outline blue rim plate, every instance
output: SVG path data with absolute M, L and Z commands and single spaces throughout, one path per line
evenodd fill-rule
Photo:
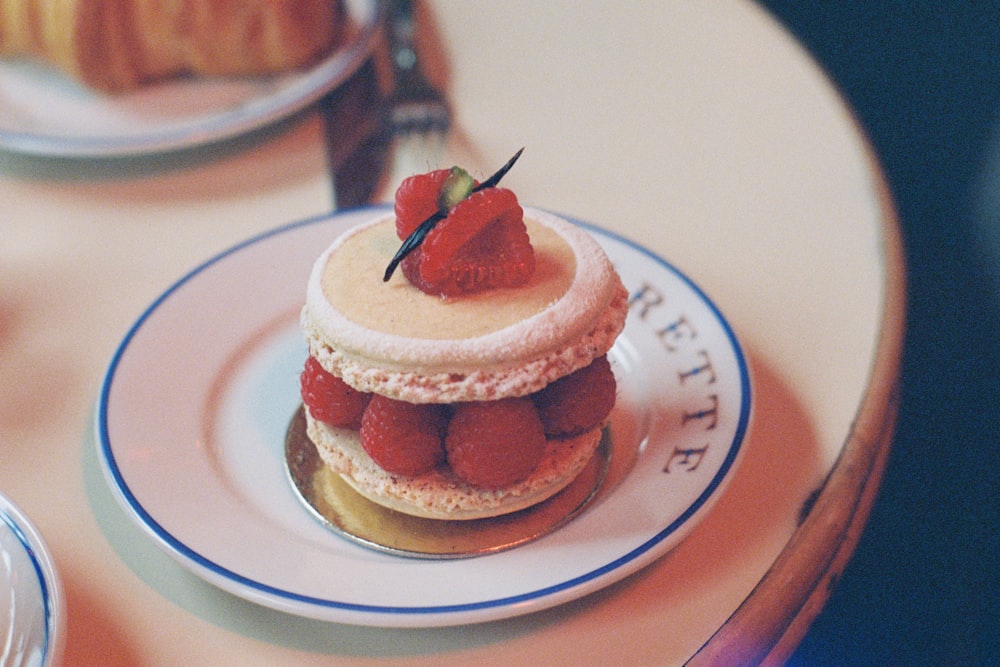
M 226 79 L 192 78 L 166 82 L 117 95 L 106 95 L 91 91 L 51 69 L 32 62 L 0 60 L 0 150 L 49 157 L 125 157 L 180 150 L 236 137 L 275 123 L 298 112 L 347 80 L 360 66 L 371 51 L 380 23 L 383 5 L 377 0 L 347 0 L 346 7 L 353 26 L 350 39 L 327 57 L 305 71 L 254 79 Z
M 584 225 L 606 249 L 633 297 L 626 328 L 610 354 L 619 383 L 619 398 L 611 419 L 614 464 L 601 493 L 586 511 L 563 528 L 535 542 L 506 552 L 465 560 L 423 561 L 374 552 L 331 534 L 302 507 L 284 474 L 283 451 L 285 429 L 298 404 L 298 375 L 307 353 L 297 322 L 309 269 L 321 250 L 343 231 L 387 209 L 375 206 L 295 223 L 253 238 L 199 265 L 155 300 L 130 329 L 111 360 L 99 397 L 95 423 L 100 463 L 113 492 L 129 516 L 172 558 L 204 580 L 246 599 L 293 614 L 340 623 L 403 627 L 454 625 L 507 618 L 564 603 L 604 587 L 650 564 L 684 539 L 718 499 L 737 468 L 752 411 L 748 363 L 730 326 L 702 290 L 668 263 L 641 246 L 593 226 Z
M 50 554 L 38 530 L 13 502 L 0 493 L 0 601 L 0 664 L 45 666 L 55 664 L 60 656 L 63 641 L 64 609 L 62 589 Z

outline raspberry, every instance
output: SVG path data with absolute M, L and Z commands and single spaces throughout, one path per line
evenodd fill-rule
M 602 424 L 613 408 L 616 397 L 616 382 L 607 357 L 603 356 L 596 359 L 589 365 L 553 382 L 532 396 L 547 436 L 568 436 L 580 434 Z
M 314 357 L 309 356 L 300 377 L 301 398 L 314 418 L 334 426 L 356 428 L 360 425 L 362 415 L 371 395 L 358 391 L 348 385 L 341 379 L 326 371 Z
M 421 246 L 403 261 L 401 266 L 406 277 L 422 291 L 448 296 L 501 287 L 514 287 L 524 284 L 533 275 L 535 264 L 534 252 L 523 221 L 523 212 L 515 196 L 509 189 L 489 188 L 475 193 L 455 206 L 446 218 L 428 233 Z
M 396 231 L 400 240 L 404 240 L 425 220 L 433 215 L 438 209 L 438 198 L 442 187 L 450 172 L 450 169 L 439 169 L 423 174 L 418 174 L 404 179 L 396 191 L 394 203 L 394 209 L 396 217 Z
M 372 397 L 363 415 L 360 430 L 361 443 L 364 449 L 379 466 L 389 473 L 408 476 L 416 476 L 431 470 L 444 461 L 445 455 L 442 441 L 446 423 L 446 410 L 444 406 L 433 404 L 415 404 L 391 399 L 377 394 Z
M 545 452 L 546 439 L 536 410 L 529 398 L 508 398 L 494 401 L 458 404 L 449 424 L 445 444 L 448 461 L 453 471 L 467 483 L 486 488 L 499 488 L 524 479 L 537 467 Z

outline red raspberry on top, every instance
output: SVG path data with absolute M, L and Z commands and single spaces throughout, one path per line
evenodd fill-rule
M 422 245 L 401 263 L 402 270 L 411 283 L 426 293 L 452 296 L 489 289 L 522 285 L 529 280 L 535 269 L 534 254 L 523 219 L 523 212 L 514 194 L 508 189 L 494 188 L 477 192 L 461 202 L 428 233 Z
M 546 449 L 546 439 L 535 407 L 529 398 L 508 398 L 492 401 L 459 404 L 449 423 L 445 443 L 448 462 L 455 473 L 468 483 L 485 488 L 499 488 L 522 480 L 533 472 L 540 462 Z
M 441 169 L 406 178 L 398 189 L 395 197 L 396 232 L 405 245 L 386 271 L 386 280 L 392 274 L 397 262 L 408 280 L 419 289 L 429 294 L 453 296 L 490 289 L 521 286 L 530 279 L 535 269 L 535 257 L 523 218 L 523 212 L 513 192 L 495 185 L 519 156 L 520 151 L 506 165 L 483 184 L 479 184 L 461 168 Z M 431 226 L 420 227 L 429 220 Z
M 443 438 L 447 418 L 446 407 L 435 404 L 413 404 L 374 394 L 364 413 L 360 429 L 361 446 L 380 467 L 390 473 L 408 476 L 416 476 L 431 470 L 444 461 L 445 457 Z
M 454 207 L 449 215 L 430 232 L 424 242 L 420 270 L 421 279 L 443 291 L 454 292 L 471 291 L 477 288 L 512 287 L 524 284 L 534 271 L 534 255 L 523 219 L 523 212 L 513 192 L 502 188 L 494 188 L 475 193 Z
M 402 240 L 406 239 L 422 222 L 436 213 L 439 209 L 439 195 L 450 174 L 451 169 L 439 169 L 427 173 L 414 175 L 403 180 L 395 193 L 394 210 L 396 217 L 396 226 L 397 236 Z
M 606 355 L 596 359 L 589 365 L 555 381 L 532 396 L 547 435 L 552 436 L 570 436 L 582 433 L 602 424 L 611 412 L 616 400 L 616 381 Z
M 300 377 L 301 398 L 315 419 L 337 427 L 356 428 L 360 425 L 362 415 L 370 398 L 370 394 L 358 391 L 348 385 L 341 379 L 326 371 L 314 357 L 309 356 Z

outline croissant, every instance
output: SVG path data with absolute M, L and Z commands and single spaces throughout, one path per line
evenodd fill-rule
M 338 0 L 0 0 L 0 56 L 40 58 L 92 87 L 106 91 L 124 91 L 152 81 L 185 74 L 208 75 L 246 75 L 274 73 L 306 66 L 331 50 L 343 33 L 344 15 Z

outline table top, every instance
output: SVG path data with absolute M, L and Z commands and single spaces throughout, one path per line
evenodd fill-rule
M 779 659 L 793 648 L 825 600 L 827 585 L 849 559 L 878 485 L 892 433 L 906 282 L 897 224 L 877 163 L 851 112 L 812 60 L 768 14 L 752 3 L 649 3 L 639 12 L 623 12 L 601 2 L 573 8 L 524 2 L 471 6 L 440 0 L 421 13 L 426 61 L 455 106 L 456 126 L 439 153 L 412 154 L 392 172 L 459 163 L 477 175 L 488 173 L 522 145 L 526 153 L 505 182 L 525 203 L 563 213 L 633 240 L 669 260 L 703 289 L 729 320 L 749 359 L 755 404 L 744 457 L 729 487 L 693 533 L 671 552 L 622 582 L 553 609 L 504 620 L 459 627 L 390 629 L 325 623 L 270 609 L 219 590 L 172 561 L 119 506 L 103 475 L 92 434 L 95 402 L 107 366 L 132 323 L 176 280 L 217 252 L 280 225 L 327 214 L 336 208 L 328 157 L 338 136 L 313 109 L 251 137 L 174 154 L 91 160 L 0 154 L 0 183 L 5 203 L 0 261 L 0 489 L 34 520 L 54 556 L 66 602 L 66 664 L 508 664 L 514 660 L 548 664 L 634 664 Z
M 998 467 L 982 465 L 995 457 L 1000 407 L 995 399 L 1000 369 L 1000 209 L 998 205 L 998 120 L 1000 116 L 1000 65 L 993 48 L 1000 38 L 997 6 L 968 5 L 955 12 L 932 4 L 902 12 L 891 2 L 820 5 L 783 0 L 763 0 L 825 68 L 851 104 L 879 156 L 896 202 L 907 258 L 907 318 L 898 426 L 881 490 L 854 556 L 827 604 L 794 655 L 792 664 L 982 664 L 994 662 L 1000 650 L 1000 552 L 996 538 L 983 531 L 1000 512 Z M 943 476 L 938 451 L 952 451 Z M 956 409 L 959 405 L 982 406 L 970 412 Z

